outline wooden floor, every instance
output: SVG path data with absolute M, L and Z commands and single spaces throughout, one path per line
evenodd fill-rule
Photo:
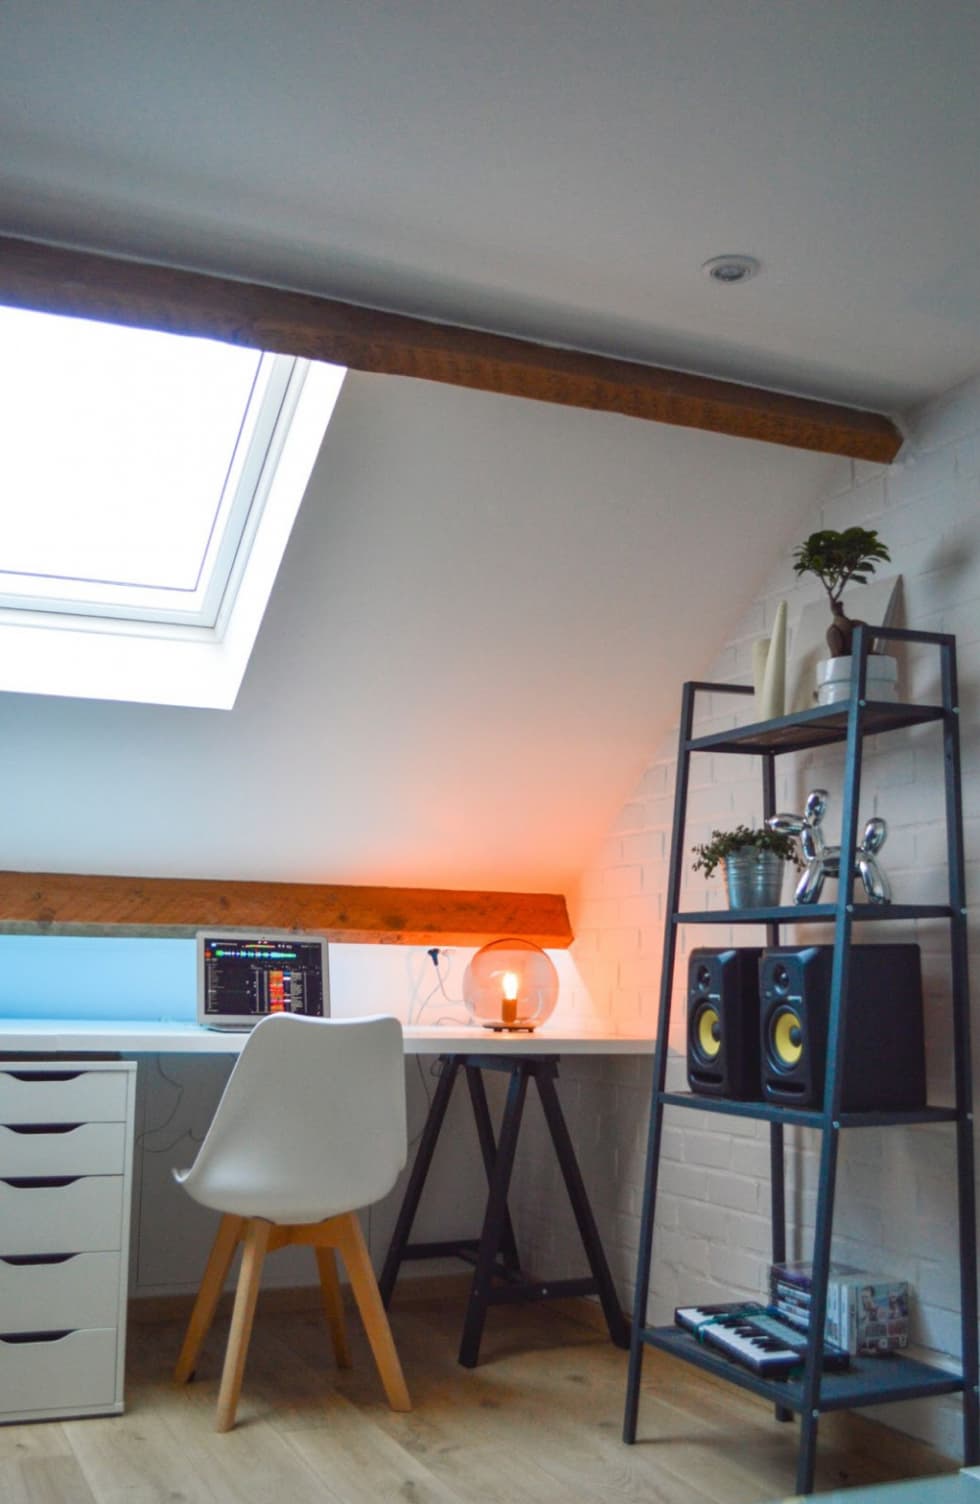
M 0 1428 L 0 1501 L 4 1504 L 351 1504 L 621 1504 L 752 1504 L 793 1493 L 796 1426 L 776 1424 L 767 1405 L 652 1351 L 647 1356 L 638 1445 L 628 1448 L 620 1442 L 626 1358 L 593 1329 L 554 1307 L 501 1308 L 491 1313 L 480 1368 L 464 1371 L 455 1362 L 463 1305 L 457 1299 L 396 1304 L 392 1322 L 416 1409 L 405 1416 L 388 1411 L 354 1318 L 354 1370 L 336 1371 L 324 1325 L 315 1312 L 258 1314 L 236 1429 L 223 1436 L 211 1430 L 226 1323 L 215 1326 L 193 1385 L 177 1389 L 169 1378 L 183 1331 L 177 1324 L 130 1327 L 127 1413 L 122 1417 Z M 817 1487 L 823 1489 L 954 1470 L 951 1461 L 854 1416 L 833 1416 L 822 1424 Z

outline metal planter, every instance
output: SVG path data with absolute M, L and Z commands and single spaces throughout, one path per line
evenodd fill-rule
M 747 848 L 724 858 L 730 908 L 734 909 L 776 907 L 780 901 L 786 865 L 785 859 L 773 852 L 754 848 Z

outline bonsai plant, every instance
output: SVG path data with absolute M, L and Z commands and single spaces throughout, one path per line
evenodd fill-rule
M 845 615 L 841 599 L 845 587 L 852 582 L 864 585 L 874 572 L 878 562 L 891 560 L 888 549 L 874 530 L 853 527 L 844 531 L 824 530 L 812 533 L 795 551 L 795 572 L 799 575 L 812 572 L 821 581 L 831 603 L 832 621 L 825 634 L 830 656 L 816 665 L 816 697 L 819 704 L 826 705 L 849 700 L 851 693 L 851 653 L 854 628 L 865 624 Z M 875 644 L 870 642 L 867 670 L 867 687 L 870 700 L 897 701 L 897 663 L 894 657 L 875 653 Z
M 850 582 L 866 583 L 879 561 L 890 561 L 890 554 L 875 530 L 852 527 L 844 531 L 824 530 L 813 532 L 794 552 L 796 574 L 813 573 L 820 580 L 828 595 L 832 612 L 832 623 L 825 634 L 832 658 L 850 656 L 853 627 L 864 624 L 844 614 L 841 598 L 844 589 Z
M 778 906 L 784 873 L 784 863 L 800 866 L 796 844 L 791 836 L 764 828 L 756 828 L 740 825 L 729 831 L 712 830 L 710 842 L 696 845 L 692 848 L 695 859 L 693 869 L 709 876 L 723 863 L 725 870 L 731 908 Z

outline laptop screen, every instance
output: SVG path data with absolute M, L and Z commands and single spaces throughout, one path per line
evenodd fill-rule
M 329 989 L 326 940 L 322 937 L 310 934 L 215 931 L 200 933 L 197 938 L 198 1020 L 205 1024 L 244 1028 L 276 1012 L 292 1012 L 314 1017 L 329 1016 Z

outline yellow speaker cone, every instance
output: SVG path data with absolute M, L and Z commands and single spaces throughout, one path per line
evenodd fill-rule
M 696 1034 L 698 1047 L 704 1059 L 715 1059 L 720 1052 L 721 1042 L 721 1033 L 720 1020 L 717 1010 L 712 1006 L 706 1006 L 699 1012 L 696 1023 Z
M 773 1050 L 777 1063 L 785 1068 L 794 1068 L 799 1062 L 803 1053 L 803 1035 L 799 1017 L 793 1009 L 782 1009 L 775 1016 L 771 1025 L 771 1037 Z

